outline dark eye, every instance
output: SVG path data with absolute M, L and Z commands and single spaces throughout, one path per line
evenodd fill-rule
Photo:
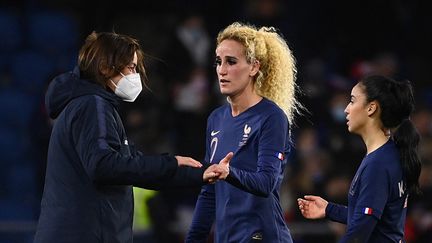
M 228 65 L 233 65 L 237 63 L 237 60 L 234 58 L 227 58 L 227 61 Z
M 134 65 L 130 66 L 127 66 L 127 67 L 132 73 L 136 72 L 136 66 Z
M 215 67 L 221 65 L 221 60 L 217 58 L 214 63 L 214 65 Z
M 226 62 L 230 65 L 233 65 L 237 63 L 237 62 L 233 60 L 229 60 Z

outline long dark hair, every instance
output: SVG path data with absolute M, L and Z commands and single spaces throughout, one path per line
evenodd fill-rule
M 420 136 L 414 125 L 409 118 L 414 109 L 414 101 L 412 85 L 409 81 L 399 82 L 387 77 L 378 75 L 374 75 L 363 78 L 359 83 L 364 87 L 368 103 L 375 100 L 380 104 L 381 110 L 381 120 L 384 126 L 392 130 L 392 138 L 396 145 L 399 151 L 403 172 L 407 182 L 407 188 L 409 193 L 419 194 L 420 190 L 418 180 L 421 170 L 421 162 L 418 153 L 418 147 Z

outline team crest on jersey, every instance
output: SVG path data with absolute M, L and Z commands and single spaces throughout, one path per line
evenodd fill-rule
M 251 127 L 246 124 L 245 124 L 243 132 L 243 135 L 241 141 L 239 142 L 239 146 L 243 146 L 246 145 L 247 141 L 249 137 L 249 135 L 251 132 Z

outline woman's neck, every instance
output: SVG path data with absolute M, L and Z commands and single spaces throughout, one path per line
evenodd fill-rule
M 367 154 L 369 154 L 377 149 L 383 145 L 389 140 L 389 136 L 385 130 L 378 128 L 372 128 L 365 132 L 362 136 L 362 138 L 366 146 L 367 150 Z
M 249 108 L 255 105 L 261 101 L 262 97 L 257 94 L 253 92 L 252 94 L 245 95 L 244 93 L 243 95 L 236 97 L 230 97 L 230 103 L 233 117 L 237 116 Z

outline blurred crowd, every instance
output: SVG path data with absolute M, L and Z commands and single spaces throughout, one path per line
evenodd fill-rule
M 345 229 L 343 225 L 323 220 L 313 222 L 303 219 L 296 205 L 296 198 L 308 194 L 320 195 L 333 202 L 346 203 L 348 187 L 357 168 L 365 154 L 365 148 L 359 137 L 347 133 L 344 109 L 348 102 L 351 88 L 362 77 L 370 73 L 378 73 L 390 76 L 398 80 L 410 79 L 415 89 L 416 113 L 411 117 L 422 137 L 419 149 L 423 165 L 420 181 L 423 195 L 410 198 L 406 228 L 407 243 L 432 242 L 432 76 L 430 72 L 432 51 L 430 47 L 432 31 L 428 25 L 432 20 L 423 1 L 364 1 L 355 4 L 340 0 L 328 1 L 311 0 L 307 1 L 257 0 L 227 1 L 136 1 L 130 0 L 108 3 L 102 1 L 6 0 L 0 6 L 0 167 L 0 242 L 31 242 L 39 213 L 46 162 L 46 154 L 52 122 L 47 116 L 44 106 L 44 91 L 53 77 L 74 67 L 79 46 L 91 31 L 113 31 L 137 37 L 146 52 L 145 61 L 149 90 L 143 91 L 135 102 L 122 104 L 121 112 L 128 135 L 138 149 L 146 153 L 170 153 L 190 156 L 200 160 L 204 157 L 206 118 L 212 110 L 227 101 L 219 93 L 213 62 L 216 36 L 219 30 L 235 21 L 275 27 L 287 40 L 297 60 L 298 71 L 299 97 L 308 110 L 293 125 L 293 148 L 285 174 L 281 197 L 286 220 L 296 242 L 335 242 Z M 134 227 L 136 234 L 135 242 L 181 242 L 189 226 L 199 188 L 155 192 L 136 188 L 134 192 L 136 206 Z

